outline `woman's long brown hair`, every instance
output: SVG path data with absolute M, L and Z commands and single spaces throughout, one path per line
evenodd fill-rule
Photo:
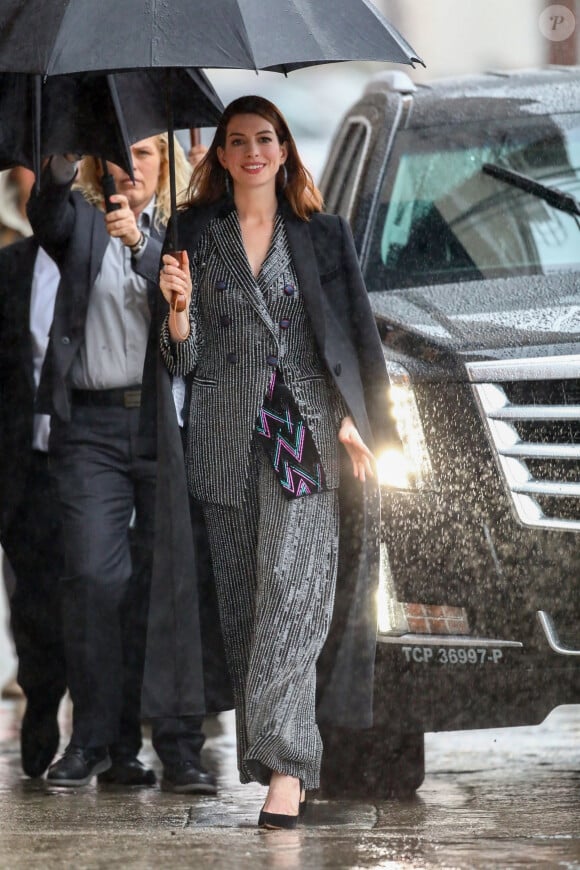
M 287 158 L 285 162 L 286 172 L 281 166 L 277 176 L 277 189 L 288 201 L 295 214 L 303 220 L 308 220 L 313 213 L 322 211 L 323 199 L 311 175 L 302 162 L 288 125 L 280 110 L 272 103 L 264 98 L 252 95 L 239 98 L 230 103 L 224 110 L 212 142 L 207 152 L 193 172 L 185 203 L 186 206 L 195 205 L 204 205 L 216 202 L 228 193 L 226 182 L 227 174 L 218 159 L 218 147 L 225 148 L 227 128 L 229 123 L 234 116 L 242 114 L 256 114 L 272 124 L 280 144 L 286 144 Z

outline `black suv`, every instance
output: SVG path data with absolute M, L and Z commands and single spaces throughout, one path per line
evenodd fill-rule
M 401 444 L 380 459 L 383 543 L 375 691 L 375 728 L 359 735 L 327 731 L 323 783 L 328 794 L 363 789 L 378 796 L 415 790 L 424 777 L 423 732 L 539 723 L 556 705 L 580 702 L 580 69 L 570 67 L 492 73 L 416 87 L 405 73 L 385 73 L 371 79 L 361 99 L 350 109 L 335 135 L 321 183 L 328 210 L 349 218 L 383 344 L 391 385 L 389 397 Z

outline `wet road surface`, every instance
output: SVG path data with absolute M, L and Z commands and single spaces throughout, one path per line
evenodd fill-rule
M 91 785 L 75 791 L 48 787 L 43 781 L 28 781 L 20 771 L 18 738 L 22 704 L 3 702 L 0 706 L 0 868 L 75 868 L 200 868 L 270 870 L 366 868 L 503 868 L 580 868 L 580 707 L 560 707 L 540 727 L 426 735 L 426 780 L 414 799 L 406 802 L 358 802 L 310 800 L 305 822 L 294 832 L 259 831 L 255 825 L 266 789 L 238 784 L 236 777 L 232 720 L 230 714 L 210 721 L 204 761 L 220 774 L 220 795 L 214 798 L 170 795 L 156 788 L 132 790 Z M 63 735 L 69 730 L 69 709 L 65 701 L 60 716 Z M 142 756 L 160 772 L 157 760 L 147 741 Z

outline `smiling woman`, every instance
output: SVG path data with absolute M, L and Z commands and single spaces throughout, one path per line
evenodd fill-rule
M 188 206 L 178 214 L 179 235 L 187 243 L 184 267 L 166 251 L 159 286 L 168 304 L 176 292 L 185 302 L 183 311 L 169 314 L 159 323 L 161 355 L 170 375 L 192 375 L 184 472 L 191 496 L 202 503 L 210 539 L 221 622 L 236 705 L 238 764 L 241 782 L 255 781 L 270 787 L 258 823 L 265 827 L 294 828 L 304 807 L 304 790 L 318 787 L 322 748 L 315 711 L 318 662 L 329 633 L 337 579 L 340 520 L 348 522 L 348 546 L 367 549 L 365 565 L 373 564 L 376 545 L 367 531 L 377 525 L 370 518 L 377 507 L 373 454 L 367 444 L 378 447 L 389 429 L 383 400 L 388 381 L 381 348 L 348 226 L 342 219 L 322 215 L 322 197 L 301 160 L 288 125 L 277 107 L 259 96 L 240 97 L 226 108 L 207 153 L 193 173 Z M 319 716 L 370 724 L 376 616 L 372 591 L 379 573 L 360 575 L 358 559 L 340 589 L 341 611 L 353 624 L 341 625 L 333 642 Z M 160 443 L 177 445 L 159 477 L 160 517 L 181 515 L 183 508 L 175 501 L 177 460 L 183 450 L 168 425 L 174 422 L 160 407 Z M 341 482 L 351 484 L 350 503 L 339 516 Z M 173 709 L 182 705 L 181 697 L 168 699 Z M 179 634 L 173 641 L 180 648 L 187 639 Z M 164 661 L 173 662 L 176 656 L 168 648 Z M 343 565 L 353 566 L 343 551 Z M 171 563 L 177 554 L 171 543 Z

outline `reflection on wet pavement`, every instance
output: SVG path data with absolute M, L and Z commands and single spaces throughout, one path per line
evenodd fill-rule
M 266 790 L 259 786 L 241 786 L 237 781 L 232 720 L 229 714 L 207 722 L 206 764 L 220 773 L 219 797 L 176 796 L 153 789 L 125 789 L 92 785 L 75 791 L 47 786 L 45 782 L 27 780 L 20 772 L 18 740 L 23 704 L 0 704 L 0 868 L 174 868 L 180 867 L 271 870 L 366 868 L 519 868 L 580 868 L 580 708 L 558 708 L 541 727 L 431 735 L 426 737 L 426 780 L 415 799 L 405 802 L 359 802 L 310 800 L 305 823 L 297 831 L 259 831 L 255 824 Z M 60 712 L 61 731 L 65 736 L 70 730 L 70 707 L 65 701 Z M 142 757 L 160 771 L 158 761 L 147 739 Z

